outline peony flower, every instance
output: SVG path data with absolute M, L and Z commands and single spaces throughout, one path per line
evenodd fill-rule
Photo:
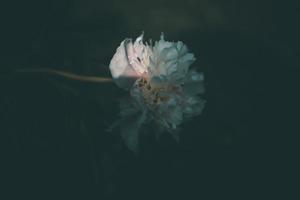
M 191 68 L 190 70 L 190 66 L 195 60 L 194 55 L 188 51 L 187 46 L 181 42 L 169 42 L 164 40 L 164 35 L 162 34 L 160 40 L 153 44 L 143 43 L 143 34 L 133 42 L 131 39 L 126 39 L 121 43 L 111 61 L 109 67 L 113 78 L 116 84 L 121 88 L 129 91 L 130 94 L 128 98 L 124 98 L 120 103 L 121 114 L 121 119 L 120 124 L 122 137 L 127 147 L 134 152 L 138 152 L 139 138 L 139 134 L 146 131 L 145 127 L 149 126 L 153 127 L 158 138 L 162 132 L 170 132 L 174 138 L 179 142 L 178 127 L 182 122 L 195 116 L 200 115 L 206 102 L 198 96 L 204 92 L 204 75 Z

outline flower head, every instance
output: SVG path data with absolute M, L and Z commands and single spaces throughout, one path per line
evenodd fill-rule
M 178 126 L 185 120 L 194 116 L 201 114 L 206 102 L 197 95 L 204 93 L 204 88 L 203 84 L 204 78 L 203 74 L 199 73 L 192 69 L 188 69 L 195 60 L 194 55 L 188 51 L 187 46 L 180 42 L 169 42 L 164 40 L 164 35 L 162 34 L 160 40 L 155 42 L 153 46 L 151 41 L 149 44 L 143 42 L 143 34 L 134 41 L 133 43 L 131 39 L 125 39 L 118 48 L 112 59 L 109 67 L 113 78 L 119 87 L 130 91 L 130 97 L 125 100 L 121 101 L 121 116 L 124 123 L 121 127 L 122 136 L 128 148 L 134 151 L 138 150 L 138 138 L 142 125 L 151 124 L 158 128 L 157 136 L 164 131 L 169 131 L 177 141 L 179 140 L 178 131 Z

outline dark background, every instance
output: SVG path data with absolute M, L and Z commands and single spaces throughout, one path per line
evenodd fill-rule
M 283 193 L 285 198 L 291 192 L 283 192 L 281 185 L 289 185 L 295 175 L 290 175 L 292 155 L 283 153 L 288 148 L 294 149 L 297 145 L 288 135 L 295 132 L 293 124 L 298 119 L 293 105 L 298 101 L 289 93 L 297 93 L 296 76 L 299 65 L 299 48 L 298 37 L 299 16 L 297 6 L 289 3 L 266 0 L 241 1 L 237 0 L 175 0 L 124 1 L 76 0 L 35 0 L 21 1 L 11 0 L 3 6 L 1 30 L 1 67 L 0 82 L 1 96 L 0 101 L 1 165 L 2 199 L 18 199 L 27 197 L 41 199 L 174 199 L 269 199 Z M 117 133 L 108 134 L 105 130 L 118 118 L 118 100 L 123 93 L 113 84 L 102 84 L 84 83 L 52 75 L 40 73 L 15 73 L 16 68 L 48 68 L 69 71 L 77 74 L 110 77 L 108 65 L 116 49 L 124 38 L 138 37 L 143 30 L 147 39 L 158 40 L 161 32 L 165 33 L 166 40 L 183 41 L 195 55 L 198 60 L 192 65 L 205 74 L 207 105 L 202 115 L 184 124 L 179 145 L 167 133 L 157 143 L 150 138 L 141 142 L 141 152 L 137 157 L 126 149 Z M 284 144 L 288 139 L 289 145 Z

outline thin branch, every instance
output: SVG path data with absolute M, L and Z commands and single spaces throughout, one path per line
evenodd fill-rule
M 16 72 L 34 72 L 45 73 L 54 74 L 67 78 L 74 80 L 89 82 L 100 83 L 111 83 L 114 81 L 110 78 L 107 78 L 94 76 L 90 76 L 78 75 L 70 72 L 62 71 L 47 68 L 43 68 L 39 69 L 38 68 L 34 69 L 17 69 Z

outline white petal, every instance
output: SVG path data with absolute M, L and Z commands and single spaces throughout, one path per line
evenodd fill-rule
M 203 73 L 199 73 L 194 70 L 191 70 L 187 75 L 184 86 L 183 87 L 185 93 L 189 95 L 202 94 L 205 92 L 204 80 L 204 76 Z
M 121 125 L 121 135 L 124 142 L 128 149 L 129 149 L 135 153 L 138 153 L 139 147 L 139 132 L 142 125 L 145 122 L 146 118 L 146 114 L 144 111 L 142 114 L 130 116 L 124 119 L 123 118 L 123 122 Z
M 115 82 L 119 87 L 125 89 L 129 89 L 134 81 L 138 75 L 134 70 L 130 64 L 128 60 L 126 46 L 126 42 L 127 44 L 128 40 L 124 40 L 118 48 L 111 61 L 109 67 L 110 71 Z
M 184 109 L 184 111 L 183 111 L 186 118 L 188 118 L 199 115 L 201 114 L 205 106 L 206 102 L 206 101 L 197 96 L 189 96 L 191 97 L 187 97 L 187 104 Z
M 131 118 L 125 119 L 121 125 L 121 135 L 124 142 L 127 147 L 127 148 L 136 153 L 137 153 L 138 149 L 139 139 L 138 135 L 139 129 L 139 125 L 137 121 L 137 117 L 133 117 Z

